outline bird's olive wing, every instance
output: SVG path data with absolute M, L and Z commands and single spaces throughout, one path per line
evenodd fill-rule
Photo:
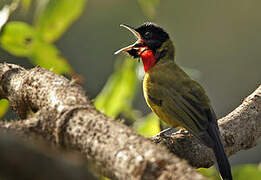
M 194 134 L 198 136 L 200 136 L 201 132 L 205 132 L 207 128 L 208 124 L 208 119 L 204 112 L 204 109 L 195 101 L 188 95 L 183 94 L 183 95 L 178 93 L 175 91 L 171 89 L 167 91 L 166 100 L 166 104 L 163 103 L 163 108 L 165 108 L 166 109 L 168 113 L 172 114 L 176 119 L 180 121 L 183 126 Z
M 210 122 L 212 122 L 215 118 L 213 111 L 211 107 L 210 102 L 204 90 L 198 83 L 194 81 L 185 73 L 181 69 L 176 66 L 171 64 L 167 64 L 164 68 L 164 71 L 155 71 L 151 76 L 151 83 L 148 89 L 150 95 L 154 98 L 161 100 L 161 107 L 162 111 L 168 119 L 164 120 L 168 122 L 177 121 L 188 130 L 195 135 L 201 138 L 206 132 Z

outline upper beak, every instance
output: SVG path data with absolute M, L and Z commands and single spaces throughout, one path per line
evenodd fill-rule
M 115 52 L 114 54 L 118 54 L 122 52 L 126 52 L 136 47 L 133 47 L 137 44 L 142 42 L 142 40 L 141 36 L 134 28 L 130 26 L 125 24 L 121 24 L 120 26 L 125 28 L 132 32 L 137 39 L 137 41 L 133 44 L 123 48 Z

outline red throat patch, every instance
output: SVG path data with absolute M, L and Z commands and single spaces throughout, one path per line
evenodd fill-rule
M 145 51 L 140 54 L 142 55 L 140 55 L 142 59 L 145 72 L 146 72 L 156 64 L 155 56 L 154 55 L 152 50 L 145 50 Z

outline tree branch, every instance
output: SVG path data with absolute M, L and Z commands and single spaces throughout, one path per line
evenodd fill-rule
M 107 117 L 95 109 L 81 87 L 73 82 L 65 78 L 38 67 L 32 69 L 27 71 L 19 66 L 10 64 L 0 64 L 0 97 L 8 99 L 13 110 L 17 112 L 19 116 L 22 120 L 11 122 L 1 122 L 0 127 L 4 128 L 8 131 L 13 129 L 18 133 L 30 137 L 32 135 L 41 135 L 52 142 L 73 150 L 77 150 L 83 154 L 83 156 L 92 161 L 97 170 L 106 176 L 116 179 L 193 179 L 195 180 L 204 179 L 200 174 L 196 172 L 184 161 L 172 155 L 164 148 L 156 145 L 152 143 L 147 139 L 137 134 L 133 130 L 119 122 Z
M 229 156 L 234 154 L 239 151 L 244 149 L 248 149 L 255 146 L 259 137 L 261 136 L 261 85 L 255 91 L 244 100 L 242 104 L 229 114 L 226 116 L 218 120 L 218 122 L 221 134 L 226 151 Z M 199 167 L 209 167 L 213 165 L 215 159 L 213 154 L 211 150 L 207 148 L 201 143 L 193 136 L 188 133 L 178 132 L 179 133 L 174 133 L 170 136 L 161 136 L 159 135 L 154 137 L 154 143 L 163 143 L 168 147 L 170 151 L 182 158 L 187 159 L 192 166 Z

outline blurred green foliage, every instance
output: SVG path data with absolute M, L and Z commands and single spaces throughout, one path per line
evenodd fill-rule
M 56 73 L 63 74 L 72 72 L 72 68 L 65 59 L 61 55 L 58 49 L 54 45 L 49 43 L 42 40 L 41 36 L 37 33 L 33 27 L 23 22 L 17 22 L 13 21 L 6 24 L 3 30 L 0 41 L 2 48 L 6 50 L 14 55 L 21 57 L 28 57 L 33 64 L 50 69 Z
M 60 52 L 56 47 L 55 45 L 40 40 L 35 43 L 35 47 L 33 53 L 29 57 L 33 63 L 51 70 L 56 73 L 61 74 L 67 74 L 67 73 L 71 74 L 72 72 L 72 68 L 66 59 L 62 56 Z
M 142 119 L 138 119 L 136 123 L 134 125 L 134 129 L 140 134 L 146 137 L 151 137 L 159 133 L 161 129 L 160 128 L 160 123 L 159 118 L 153 113 L 151 113 L 149 114 L 143 118 Z
M 9 106 L 8 100 L 4 99 L 1 99 L 0 102 L 0 118 L 3 117 L 8 110 Z
M 33 28 L 29 25 L 23 22 L 10 22 L 5 25 L 5 26 L 1 35 L 0 44 L 1 42 L 1 47 L 6 50 L 13 54 L 13 55 L 22 57 L 29 56 L 33 53 L 34 46 L 39 39 Z
M 213 165 L 212 167 L 208 168 L 198 168 L 197 171 L 199 171 L 199 172 L 210 180 L 219 180 L 219 175 L 217 171 Z
M 155 17 L 154 16 L 156 15 L 156 7 L 159 5 L 160 1 L 161 0 L 137 0 L 137 1 L 141 8 L 144 14 L 151 19 Z
M 234 166 L 232 169 L 233 178 L 236 180 L 257 180 L 261 178 L 261 169 L 260 165 L 248 164 L 246 165 L 242 165 Z M 198 171 L 206 177 L 211 180 L 220 180 L 220 178 L 218 173 L 216 169 L 212 166 L 212 167 L 207 169 L 205 168 L 199 168 Z
M 135 71 L 137 64 L 137 62 L 127 57 L 124 61 L 120 60 L 116 61 L 115 67 L 115 71 L 109 78 L 106 84 L 101 92 L 95 100 L 95 104 L 96 108 L 103 112 L 108 116 L 116 118 L 121 112 L 125 111 L 130 108 L 131 108 L 132 103 L 136 90 L 136 88 L 138 81 Z
M 30 7 L 32 0 L 21 0 L 21 5 L 24 12 L 27 12 Z
M 43 40 L 47 42 L 53 42 L 57 40 L 68 28 L 82 13 L 85 7 L 86 1 L 87 0 L 74 0 L 76 1 L 68 0 L 50 0 L 43 10 L 42 9 L 38 15 L 37 13 L 37 17 L 35 20 L 35 28 L 38 33 L 41 34 Z
M 54 44 L 50 44 L 53 42 L 62 36 L 62 35 L 75 20 L 80 16 L 83 11 L 85 7 L 86 0 L 79 0 L 75 1 L 67 0 L 56 0 L 54 1 L 48 1 L 47 5 L 42 5 L 40 10 L 36 12 L 35 17 L 35 21 L 34 26 L 32 26 L 23 22 L 9 22 L 5 25 L 1 34 L 0 39 L 1 47 L 10 53 L 16 56 L 22 57 L 26 57 L 35 65 L 39 65 L 47 69 L 52 69 L 55 73 L 62 74 L 66 74 L 73 75 L 73 71 L 72 68 L 68 62 L 61 54 Z M 27 0 L 24 0 L 20 2 L 22 7 L 25 11 L 30 7 L 31 1 Z M 39 3 L 41 1 L 35 1 Z
M 259 164 L 259 166 L 257 165 L 250 164 L 248 165 L 235 166 L 233 169 L 233 176 L 235 180 L 256 180 L 261 179 L 261 168 Z
M 67 0 L 56 0 L 54 1 L 50 0 L 46 5 L 42 7 L 41 11 L 37 11 L 35 14 L 35 24 L 36 25 L 32 26 L 24 22 L 19 21 L 15 21 L 7 22 L 4 26 L 0 35 L 0 44 L 3 49 L 7 51 L 13 55 L 20 57 L 27 57 L 34 65 L 38 65 L 59 74 L 68 74 L 72 75 L 74 74 L 73 70 L 71 66 L 68 62 L 62 55 L 55 45 L 51 43 L 61 37 L 62 35 L 68 28 L 81 14 L 85 8 L 86 0 L 79 0 L 75 1 Z M 4 115 L 8 108 L 8 102 L 5 100 L 1 100 L 0 107 L 0 117 Z M 23 12 L 26 12 L 30 8 L 32 1 L 30 0 L 22 0 L 20 1 Z M 14 8 L 14 6 L 19 1 L 13 1 L 12 5 L 4 7 Z M 5 8 L 2 13 L 9 13 Z M 37 3 L 41 3 L 40 1 L 36 1 Z M 10 14 L 5 15 L 8 17 Z

